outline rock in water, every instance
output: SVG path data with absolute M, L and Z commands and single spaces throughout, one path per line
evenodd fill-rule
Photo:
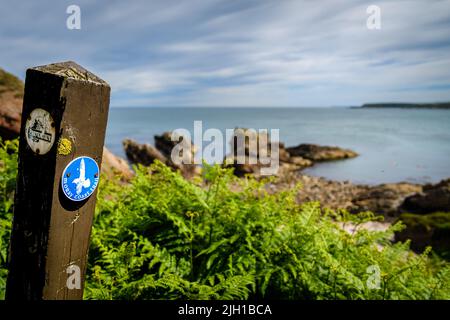
M 326 146 L 321 146 L 313 144 L 301 144 L 295 147 L 291 147 L 286 149 L 288 153 L 292 156 L 299 156 L 305 158 L 309 160 L 318 162 L 323 161 L 327 161 L 344 159 L 357 157 L 359 155 L 355 152 L 347 149 L 342 149 L 338 147 Z
M 148 144 L 140 144 L 130 139 L 125 139 L 123 142 L 123 146 L 127 157 L 131 163 L 136 164 L 141 164 L 147 166 L 151 164 L 156 160 L 158 160 L 165 164 L 168 164 L 168 159 L 160 152 L 154 147 Z
M 440 211 L 450 212 L 450 179 L 446 179 L 435 185 L 428 184 L 423 187 L 423 192 L 421 192 L 406 198 L 401 206 L 401 209 L 406 212 L 417 213 L 430 213 Z
M 194 156 L 197 151 L 197 147 L 191 142 L 189 138 L 183 136 L 179 137 L 178 141 L 172 141 L 172 132 L 165 132 L 161 135 L 156 135 L 154 136 L 156 148 L 170 161 L 172 161 L 171 158 L 172 151 L 175 146 L 181 144 L 185 144 L 189 148 L 191 152 L 184 158 L 186 163 L 194 164 Z M 183 156 L 183 152 L 181 149 L 180 156 L 181 157 Z
M 141 144 L 129 139 L 124 140 L 123 144 L 127 157 L 131 163 L 140 164 L 147 166 L 151 164 L 156 160 L 158 160 L 176 170 L 180 170 L 183 176 L 189 178 L 201 173 L 201 169 L 197 165 L 193 164 L 194 156 L 196 148 L 190 141 L 185 141 L 191 145 L 191 153 L 187 157 L 187 164 L 177 164 L 172 161 L 171 157 L 172 149 L 179 143 L 176 141 L 171 141 L 171 132 L 166 132 L 159 136 L 155 135 L 156 148 L 148 144 Z
M 178 142 L 174 141 L 171 140 L 172 133 L 170 132 L 164 132 L 163 134 L 154 136 L 156 149 L 157 148 L 166 158 L 170 158 L 172 150 Z
M 279 167 L 278 174 L 285 174 L 303 169 L 312 165 L 312 161 L 303 158 L 299 156 L 292 157 L 286 150 L 284 143 L 280 142 L 276 143 L 271 141 L 269 135 L 266 133 L 258 132 L 244 128 L 235 128 L 233 137 L 230 143 L 235 152 L 231 155 L 228 155 L 224 164 L 225 167 L 230 167 L 234 168 L 234 174 L 238 176 L 243 176 L 247 174 L 252 174 L 258 176 L 261 174 L 261 168 L 269 165 L 263 164 L 260 162 L 261 156 L 270 157 L 272 153 L 271 147 L 278 147 L 279 155 Z M 250 145 L 250 138 L 253 134 L 257 143 Z M 263 141 L 268 143 L 260 143 Z M 243 154 L 243 158 L 239 156 Z
M 156 149 L 157 148 L 167 159 L 167 164 L 175 169 L 179 169 L 184 177 L 189 178 L 201 174 L 201 169 L 198 165 L 194 164 L 194 157 L 197 151 L 197 148 L 192 142 L 189 138 L 182 136 L 179 137 L 178 141 L 172 141 L 172 132 L 168 131 L 170 132 L 165 132 L 161 135 L 154 135 Z M 182 164 L 173 163 L 175 162 L 172 158 L 172 151 L 176 145 L 183 145 L 187 148 L 190 148 L 190 152 L 186 155 L 183 155 L 183 149 L 182 147 L 178 155 L 180 159 L 184 159 Z

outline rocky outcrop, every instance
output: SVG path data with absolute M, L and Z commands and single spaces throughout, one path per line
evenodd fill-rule
M 406 228 L 400 232 L 396 233 L 395 238 L 396 241 L 402 241 L 411 240 L 411 248 L 416 251 L 421 252 L 428 246 L 432 246 L 433 250 L 437 252 L 447 259 L 450 259 L 450 214 L 439 212 L 437 213 L 422 215 L 424 214 L 402 214 L 399 218 L 406 226 Z
M 15 138 L 19 134 L 20 130 L 21 113 L 22 105 L 21 101 L 17 101 L 17 99 L 12 99 L 8 98 L 4 102 L 4 95 L 0 100 L 0 135 L 3 139 L 10 140 Z
M 333 181 L 322 178 L 305 175 L 299 172 L 278 178 L 277 182 L 269 185 L 269 191 L 274 192 L 286 189 L 291 189 L 299 182 L 302 186 L 297 195 L 297 201 L 300 203 L 312 201 L 319 201 L 322 208 L 339 209 L 344 209 L 355 214 L 360 212 L 369 211 L 385 217 L 385 221 L 381 223 L 371 223 L 366 227 L 371 230 L 385 229 L 396 221 L 401 220 L 407 227 L 394 235 L 393 241 L 402 241 L 411 240 L 411 248 L 417 252 L 421 252 L 428 246 L 432 246 L 433 250 L 446 259 L 450 259 L 450 212 L 440 212 L 429 214 L 408 214 L 402 213 L 402 203 L 410 197 L 415 198 L 415 193 L 423 197 L 421 185 L 405 183 L 387 184 L 372 186 L 353 184 L 347 181 Z M 442 187 L 446 183 L 441 183 L 433 187 L 429 186 L 427 190 L 435 190 Z M 346 224 L 346 229 L 350 228 L 351 224 Z
M 123 142 L 123 146 L 127 157 L 130 162 L 136 164 L 141 164 L 147 166 L 151 164 L 156 160 L 158 160 L 166 164 L 168 163 L 168 159 L 160 152 L 154 147 L 148 144 L 140 144 L 133 140 L 129 139 L 125 139 Z
M 243 128 L 235 128 L 233 139 L 230 143 L 233 147 L 232 153 L 226 156 L 224 160 L 224 167 L 233 168 L 236 175 L 241 177 L 250 174 L 257 176 L 261 176 L 261 168 L 272 166 L 272 162 L 268 164 L 261 161 L 261 157 L 270 157 L 272 153 L 271 147 L 278 147 L 278 165 L 279 163 L 278 175 L 286 174 L 291 172 L 295 172 L 313 165 L 313 161 L 297 154 L 291 154 L 282 142 L 276 144 L 271 141 L 267 134 Z M 200 172 L 198 165 L 188 164 L 181 165 L 173 163 L 171 155 L 173 148 L 183 140 L 171 141 L 172 132 L 165 132 L 160 135 L 155 135 L 155 147 L 148 144 L 140 144 L 131 140 L 124 140 L 123 144 L 125 149 L 126 154 L 131 163 L 139 163 L 145 165 L 149 165 L 156 159 L 175 169 L 179 169 L 184 176 L 193 176 Z M 338 152 L 345 153 L 345 157 L 349 157 L 353 155 L 352 151 L 331 147 L 318 147 L 325 152 Z M 196 152 L 196 146 L 189 141 L 187 143 L 191 145 L 191 153 L 185 156 L 185 163 L 193 163 L 194 156 Z M 251 145 L 250 137 L 255 137 L 255 144 Z M 179 157 L 184 157 L 181 153 Z
M 163 134 L 154 136 L 155 142 L 155 146 L 166 158 L 170 159 L 173 148 L 178 144 L 185 139 L 185 137 L 181 137 L 176 141 L 172 141 L 172 132 L 168 131 L 169 132 L 164 132 Z M 186 140 L 185 143 L 190 144 L 191 152 L 191 153 L 187 155 L 188 157 L 188 161 L 187 162 L 193 163 L 193 158 L 196 152 L 197 151 L 195 146 L 190 140 Z
M 194 164 L 194 157 L 197 150 L 196 146 L 192 142 L 189 138 L 182 136 L 179 137 L 178 140 L 172 141 L 172 134 L 174 133 L 170 132 L 165 132 L 161 135 L 154 135 L 155 142 L 155 146 L 167 160 L 166 164 L 180 171 L 184 177 L 189 178 L 201 174 L 201 169 L 198 165 Z M 184 145 L 185 148 L 180 148 L 178 155 L 180 159 L 183 159 L 183 163 L 179 164 L 175 163 L 172 157 L 172 152 L 176 145 L 180 146 Z M 191 150 L 187 154 L 183 154 L 184 151 L 189 149 Z
M 283 142 L 273 143 L 267 133 L 255 132 L 245 128 L 236 128 L 234 131 L 234 135 L 230 144 L 235 146 L 235 151 L 233 155 L 228 155 L 224 164 L 225 167 L 232 167 L 234 170 L 234 174 L 238 176 L 243 176 L 247 174 L 252 174 L 256 176 L 261 175 L 261 169 L 270 166 L 270 164 L 263 164 L 260 157 L 270 157 L 272 153 L 271 147 L 277 147 L 278 149 L 279 168 L 278 173 L 279 175 L 297 171 L 313 165 L 313 162 L 300 156 L 292 156 L 287 150 Z M 254 136 L 256 142 L 252 147 L 250 144 L 250 137 Z M 245 137 L 242 144 L 238 136 Z M 239 157 L 242 153 L 245 157 Z
M 19 135 L 20 128 L 22 107 L 23 89 L 23 84 L 21 80 L 1 69 L 0 70 L 0 136 L 4 139 L 12 139 Z
M 126 139 L 122 142 L 128 159 L 131 163 L 140 164 L 147 166 L 151 164 L 156 160 L 158 160 L 176 170 L 180 170 L 180 171 L 184 177 L 189 178 L 197 175 L 201 173 L 201 169 L 193 163 L 195 151 L 195 146 L 189 141 L 181 142 L 190 144 L 191 152 L 190 154 L 186 155 L 185 160 L 186 164 L 178 164 L 173 162 L 171 155 L 173 149 L 179 142 L 171 140 L 171 132 L 166 132 L 161 135 L 155 135 L 155 142 L 156 148 L 148 144 L 140 144 L 130 139 Z M 180 150 L 180 157 L 184 156 Z M 184 138 L 183 136 L 179 141 Z
M 422 185 L 403 183 L 384 184 L 372 186 L 355 184 L 348 181 L 336 181 L 323 178 L 306 175 L 301 172 L 287 173 L 289 174 L 280 175 L 271 188 L 275 190 L 292 189 L 296 184 L 300 183 L 302 187 L 298 194 L 297 198 L 299 202 L 319 201 L 323 207 L 334 209 L 345 209 L 352 213 L 357 213 L 367 211 L 373 212 L 378 215 L 382 215 L 388 220 L 392 221 L 401 214 L 400 206 L 406 197 L 422 191 Z
M 318 201 L 323 208 L 338 209 L 345 209 L 349 211 L 353 209 L 354 205 L 352 201 L 361 191 L 365 187 L 353 184 L 348 181 L 337 181 L 329 180 L 324 178 L 305 175 L 299 172 L 294 175 L 290 174 L 288 177 L 290 181 L 287 188 L 291 188 L 296 184 L 300 183 L 302 187 L 298 193 L 297 198 L 300 203 L 314 201 Z
M 313 165 L 312 161 L 303 157 L 290 154 L 285 147 L 284 143 L 280 142 L 279 145 L 279 150 L 280 168 L 283 173 L 283 169 L 284 170 L 288 172 L 296 171 L 309 167 Z
M 445 258 L 450 259 L 450 179 L 446 179 L 436 184 L 430 184 L 423 186 L 423 190 L 405 198 L 399 209 L 402 213 L 399 218 L 406 226 L 404 230 L 396 234 L 396 240 L 401 241 L 411 239 L 411 248 L 417 251 L 422 251 L 427 246 L 432 246 L 434 250 L 444 256 Z
M 291 147 L 286 149 L 288 153 L 292 156 L 299 156 L 306 159 L 316 162 L 328 161 L 344 159 L 353 158 L 359 155 L 352 150 L 344 149 L 337 147 L 325 146 L 321 146 L 313 144 L 301 144 L 295 147 Z
M 405 199 L 401 206 L 401 210 L 406 212 L 426 214 L 425 213 L 439 212 L 438 211 L 450 212 L 450 179 L 446 179 L 435 185 L 430 184 L 423 186 L 423 191 L 416 194 L 410 196 Z
M 383 184 L 372 187 L 361 187 L 361 191 L 356 195 L 352 201 L 353 205 L 352 212 L 356 212 L 369 211 L 389 217 L 393 217 L 398 216 L 400 206 L 403 202 L 405 198 L 411 195 L 422 191 L 422 186 L 416 184 L 402 183 L 397 183 L 393 184 Z
M 115 155 L 105 147 L 103 149 L 102 164 L 101 171 L 109 178 L 118 177 L 124 181 L 127 181 L 132 178 L 134 174 L 129 165 L 127 161 Z

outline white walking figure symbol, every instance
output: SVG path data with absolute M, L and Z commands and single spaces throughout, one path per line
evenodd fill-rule
M 72 181 L 72 183 L 76 184 L 76 194 L 78 195 L 82 192 L 82 188 L 88 188 L 90 185 L 90 181 L 89 177 L 87 180 L 85 177 L 85 164 L 84 159 L 81 159 L 79 171 L 80 172 L 80 176 Z

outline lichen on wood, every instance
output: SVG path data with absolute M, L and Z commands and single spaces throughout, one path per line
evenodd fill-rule
M 65 138 L 61 138 L 58 143 L 58 154 L 61 155 L 65 155 L 63 156 L 69 155 L 72 151 L 72 144 L 70 140 Z

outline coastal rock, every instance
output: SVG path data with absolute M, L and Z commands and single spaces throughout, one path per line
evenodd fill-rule
M 373 186 L 354 184 L 348 181 L 338 181 L 330 180 L 320 177 L 310 176 L 305 174 L 301 172 L 286 172 L 280 175 L 273 187 L 276 190 L 292 189 L 296 184 L 300 183 L 302 187 L 298 194 L 297 199 L 300 203 L 312 201 L 319 201 L 323 207 L 334 209 L 344 209 L 352 213 L 357 213 L 367 211 L 383 216 L 392 221 L 394 217 L 398 217 L 401 212 L 399 207 L 406 197 L 422 191 L 422 186 L 414 184 L 405 183 L 385 184 Z
M 280 162 L 292 162 L 290 154 L 288 153 L 283 142 L 279 142 L 278 146 L 279 148 L 279 158 Z
M 189 178 L 193 177 L 197 175 L 201 174 L 201 168 L 194 163 L 194 158 L 197 148 L 192 142 L 189 138 L 182 136 L 179 137 L 178 141 L 172 141 L 172 134 L 174 133 L 170 132 L 165 132 L 161 135 L 156 135 L 154 136 L 156 148 L 160 151 L 163 156 L 167 158 L 167 164 L 175 169 L 179 169 L 184 177 Z M 172 151 L 175 146 L 180 144 L 184 144 L 185 148 L 190 148 L 190 152 L 186 155 L 183 154 L 183 147 L 179 152 L 178 156 L 184 160 L 184 164 L 177 164 L 173 162 L 172 157 Z
M 293 170 L 297 170 L 304 169 L 304 168 L 312 166 L 314 162 L 301 156 L 295 155 L 291 155 L 285 147 L 285 143 L 281 142 L 279 144 L 279 158 L 281 165 L 287 165 L 287 167 L 291 168 L 291 172 Z
M 115 155 L 105 147 L 103 149 L 102 165 L 101 170 L 108 178 L 113 178 L 119 176 L 122 180 L 127 181 L 132 178 L 134 174 L 128 165 L 127 161 Z
M 328 180 L 324 178 L 311 176 L 304 174 L 300 171 L 295 172 L 288 172 L 279 176 L 274 184 L 274 191 L 279 190 L 293 189 L 299 182 L 302 186 L 297 195 L 297 201 L 300 203 L 315 201 L 320 202 L 321 206 L 325 208 L 336 209 L 345 209 L 350 211 L 354 207 L 352 201 L 365 187 L 353 184 L 348 181 L 336 181 Z
M 15 99 L 6 99 L 9 101 L 7 102 L 2 101 L 3 96 L 0 100 L 0 137 L 6 140 L 10 140 L 13 139 L 19 135 L 20 127 L 21 116 L 22 104 Z
M 247 174 L 252 174 L 258 176 L 261 174 L 261 168 L 270 166 L 266 164 L 262 164 L 259 160 L 261 156 L 271 156 L 271 148 L 277 145 L 271 141 L 267 133 L 257 132 L 244 128 L 236 128 L 234 131 L 234 135 L 230 144 L 235 147 L 236 150 L 232 156 L 228 156 L 224 166 L 234 168 L 234 173 L 238 176 L 243 176 Z M 286 149 L 284 143 L 278 141 L 279 163 L 279 168 L 278 173 L 279 175 L 300 170 L 307 167 L 311 166 L 314 162 L 299 156 L 292 157 Z M 252 147 L 250 144 L 250 137 L 254 136 L 256 142 Z M 246 138 L 242 140 L 244 142 L 239 144 L 239 135 L 240 135 Z M 239 158 L 240 153 L 244 155 L 242 158 Z
M 258 164 L 243 163 L 239 163 L 234 159 L 232 163 L 228 163 L 224 165 L 229 168 L 230 167 L 234 168 L 233 172 L 236 176 L 241 177 L 243 177 L 248 174 L 259 175 L 260 175 L 260 170 L 261 166 L 257 163 Z
M 267 156 L 270 156 L 270 140 L 267 134 L 263 139 L 267 141 L 267 145 L 260 145 L 260 143 L 263 138 L 261 133 L 245 128 L 235 128 L 230 143 L 233 154 L 225 156 L 223 167 L 233 168 L 236 176 L 242 177 L 248 174 L 252 174 L 256 176 L 260 175 L 260 171 L 263 166 L 259 160 L 260 151 L 264 152 Z M 254 141 L 255 143 L 251 145 L 250 140 Z
M 287 161 L 284 161 L 284 162 L 292 164 L 297 166 L 301 168 L 304 168 L 309 167 L 313 165 L 313 163 L 312 161 L 299 156 L 290 156 Z M 282 161 L 284 160 L 280 160 Z
M 421 252 L 428 246 L 432 246 L 433 250 L 441 254 L 448 259 L 450 259 L 450 179 L 446 179 L 436 184 L 428 184 L 424 186 L 422 190 L 405 198 L 399 209 L 402 213 L 399 218 L 407 227 L 396 235 L 396 240 L 399 241 L 411 240 L 411 249 Z
M 0 70 L 0 137 L 9 140 L 18 136 L 20 131 L 21 116 L 22 110 L 23 86 L 23 82 L 19 79 L 1 69 Z
M 154 136 L 156 149 L 157 148 L 165 157 L 169 158 L 171 154 L 172 150 L 177 143 L 177 142 L 171 140 L 171 132 L 164 132 L 163 134 Z
M 126 138 L 123 142 L 125 152 L 130 162 L 136 164 L 141 164 L 147 166 L 151 164 L 156 160 L 158 160 L 170 167 L 176 170 L 180 170 L 181 174 L 186 178 L 190 178 L 201 173 L 201 168 L 194 164 L 193 164 L 195 149 L 194 145 L 188 140 L 184 143 L 191 143 L 191 154 L 189 154 L 187 159 L 189 160 L 187 164 L 176 164 L 171 159 L 171 154 L 172 150 L 178 142 L 174 141 L 171 141 L 171 132 L 166 132 L 160 136 L 155 136 L 156 148 L 148 144 L 140 144 L 135 141 Z M 181 149 L 180 156 L 182 156 L 182 151 Z
M 416 194 L 410 196 L 406 198 L 401 206 L 401 209 L 406 212 L 426 214 L 425 213 L 439 212 L 438 211 L 450 212 L 450 179 L 446 179 L 434 185 L 430 184 L 424 186 L 423 191 Z
M 292 156 L 299 156 L 315 162 L 337 160 L 351 158 L 358 156 L 358 154 L 352 150 L 344 149 L 337 147 L 325 146 L 321 146 L 313 144 L 301 144 L 294 147 L 286 148 L 287 152 Z
M 194 156 L 197 151 L 196 147 L 189 139 L 185 137 L 180 137 L 179 141 L 172 141 L 172 132 L 168 131 L 170 132 L 165 132 L 161 135 L 154 135 L 155 142 L 155 146 L 166 158 L 170 159 L 172 151 L 175 146 L 181 142 L 182 143 L 190 144 L 191 152 L 187 157 L 189 163 L 193 163 Z M 182 156 L 182 150 L 179 155 Z
M 405 198 L 411 195 L 422 191 L 422 186 L 414 184 L 404 183 L 396 183 L 394 184 L 383 184 L 372 187 L 362 187 L 360 193 L 352 200 L 353 204 L 352 212 L 370 211 L 388 217 L 398 216 L 400 206 L 403 202 Z
M 450 213 L 445 213 L 440 212 L 436 213 L 423 215 L 424 214 L 414 214 L 404 213 L 398 218 L 407 226 L 403 231 L 395 233 L 395 241 L 402 241 L 411 240 L 411 247 L 413 250 L 421 252 L 428 246 L 432 246 L 433 250 L 439 253 L 449 260 L 450 258 Z
M 168 159 L 160 152 L 154 147 L 148 144 L 140 144 L 133 140 L 129 139 L 125 139 L 123 142 L 123 146 L 127 157 L 130 162 L 134 164 L 141 164 L 147 166 L 151 164 L 156 160 L 158 160 L 165 164 L 168 164 Z

